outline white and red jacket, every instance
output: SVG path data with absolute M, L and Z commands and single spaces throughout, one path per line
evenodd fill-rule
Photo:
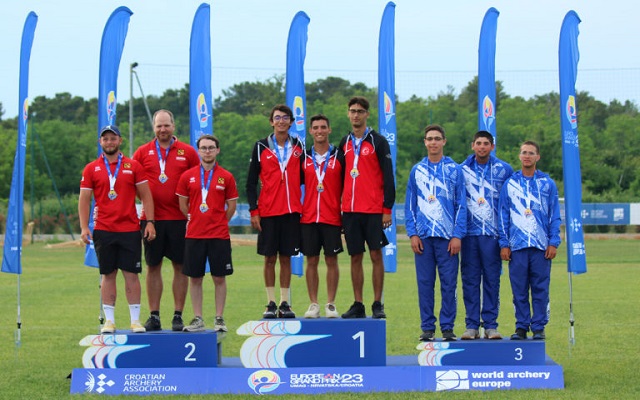
M 306 156 L 302 165 L 305 190 L 301 223 L 321 223 L 338 226 L 341 226 L 341 199 L 343 183 L 343 174 L 344 158 L 342 152 L 337 148 L 332 146 L 325 156 L 325 160 L 321 163 L 316 162 L 314 167 L 313 153 L 311 148 L 306 152 Z M 318 178 L 319 173 L 322 177 L 322 191 L 318 190 L 319 181 Z

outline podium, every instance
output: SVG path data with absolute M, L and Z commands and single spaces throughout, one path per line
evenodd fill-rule
M 300 319 L 285 319 L 249 321 L 241 325 L 234 334 L 246 337 L 238 357 L 221 357 L 220 346 L 225 334 L 219 335 L 211 331 L 192 333 L 163 331 L 143 334 L 119 333 L 108 335 L 88 335 L 79 344 L 87 347 L 83 356 L 83 368 L 73 369 L 70 393 L 95 393 L 107 395 L 136 394 L 311 394 L 339 392 L 372 392 L 537 389 L 563 389 L 563 368 L 545 355 L 545 341 L 524 340 L 520 341 L 483 339 L 447 342 L 440 340 L 407 345 L 408 349 L 415 348 L 415 355 L 386 356 L 386 321 L 371 319 L 320 319 L 312 320 Z

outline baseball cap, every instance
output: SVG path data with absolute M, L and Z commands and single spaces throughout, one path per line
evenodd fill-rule
M 100 131 L 100 136 L 101 138 L 103 134 L 107 132 L 112 132 L 118 136 L 122 137 L 118 127 L 115 125 L 105 125 Z

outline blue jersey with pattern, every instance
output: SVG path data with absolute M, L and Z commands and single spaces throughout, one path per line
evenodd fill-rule
M 438 163 L 431 163 L 426 157 L 412 168 L 407 186 L 405 205 L 405 227 L 409 237 L 416 235 L 421 238 L 432 237 L 438 237 L 447 239 L 464 237 L 466 232 L 466 215 L 467 209 L 464 194 L 464 179 L 461 167 L 450 158 L 445 156 Z

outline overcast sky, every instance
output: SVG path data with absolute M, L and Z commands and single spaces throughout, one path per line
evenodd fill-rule
M 557 77 L 558 36 L 563 18 L 570 9 L 576 11 L 580 17 L 578 91 L 593 84 L 582 80 L 598 70 L 622 70 L 639 82 L 640 2 L 628 0 L 590 1 L 540 0 L 457 0 L 450 1 L 396 0 L 396 91 L 405 98 L 411 95 L 410 75 L 420 71 L 447 72 L 476 71 L 479 31 L 485 12 L 493 6 L 501 13 L 498 19 L 496 66 L 498 80 L 500 71 L 546 71 Z M 29 98 L 66 92 L 86 98 L 97 97 L 99 52 L 102 32 L 109 15 L 119 6 L 128 6 L 132 13 L 119 74 L 118 103 L 129 98 L 129 66 L 134 61 L 140 64 L 137 70 L 146 94 L 161 94 L 164 89 L 182 87 L 188 78 L 189 40 L 194 13 L 202 1 L 138 0 L 21 0 L 3 2 L 0 14 L 2 56 L 0 60 L 0 98 L 7 118 L 16 117 L 18 105 L 19 50 L 24 22 L 29 11 L 37 12 L 38 18 L 30 64 Z M 336 0 L 220 0 L 211 2 L 212 63 L 214 72 L 212 85 L 215 97 L 236 81 L 253 80 L 284 72 L 287 36 L 292 18 L 299 11 L 305 11 L 310 19 L 305 67 L 307 78 L 333 75 L 351 77 L 360 75 L 365 83 L 375 86 L 378 38 L 381 17 L 387 0 L 340 1 Z M 615 89 L 591 89 L 601 97 L 626 96 L 633 99 L 640 98 L 636 83 L 629 83 Z

